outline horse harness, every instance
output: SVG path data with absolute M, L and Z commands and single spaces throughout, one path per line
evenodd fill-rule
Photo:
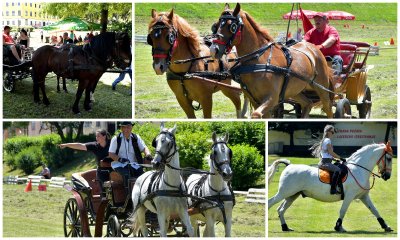
M 232 74 L 233 80 L 240 84 L 240 85 L 257 105 L 261 104 L 250 91 L 245 83 L 241 80 L 240 75 L 244 74 L 266 72 L 280 74 L 284 75 L 284 81 L 279 96 L 279 104 L 283 103 L 286 90 L 290 77 L 295 77 L 312 85 L 315 85 L 320 88 L 331 93 L 335 93 L 329 89 L 314 81 L 319 73 L 316 70 L 315 64 L 307 53 L 298 49 L 292 48 L 272 42 L 271 41 L 257 50 L 243 56 L 235 59 L 235 63 L 229 71 Z M 225 46 L 225 53 L 229 53 L 233 46 L 233 42 L 237 36 L 241 39 L 237 40 L 241 42 L 242 36 L 243 21 L 239 13 L 235 17 L 230 11 L 225 11 L 221 16 L 219 20 L 220 26 L 216 24 L 213 25 L 213 29 L 219 37 L 223 37 L 223 34 L 217 33 L 217 29 L 224 26 L 227 20 L 232 20 L 229 29 L 232 35 L 227 42 L 219 39 L 214 39 L 212 42 Z M 303 53 L 309 60 L 313 67 L 314 73 L 312 79 L 310 79 L 291 70 L 291 66 L 293 59 L 290 50 L 294 50 Z M 271 64 L 273 49 L 274 47 L 281 50 L 286 60 L 286 66 L 284 67 L 273 65 Z M 242 65 L 253 60 L 258 59 L 270 49 L 269 55 L 266 64 L 262 64 Z

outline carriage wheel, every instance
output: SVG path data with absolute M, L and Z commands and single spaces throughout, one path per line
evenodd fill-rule
M 107 225 L 107 237 L 119 237 L 121 236 L 121 232 L 120 225 L 119 221 L 116 215 L 112 215 L 108 218 Z
M 188 236 L 187 233 L 186 228 L 180 220 L 181 219 L 171 219 L 169 224 L 170 224 L 169 230 L 170 229 L 171 229 L 175 232 L 177 237 L 183 237 Z
M 4 71 L 3 74 L 3 89 L 8 92 L 13 92 L 15 89 L 15 81 L 12 75 L 9 71 Z
M 133 231 L 133 229 L 129 226 L 128 225 L 129 222 L 127 221 L 125 221 L 121 224 L 120 229 L 121 234 L 123 237 L 127 237 L 131 235 Z
M 274 114 L 273 114 L 274 116 L 272 117 L 277 118 L 283 118 L 284 116 L 284 104 L 282 103 L 277 106 L 276 107 L 274 110 Z
M 351 118 L 351 106 L 349 100 L 346 98 L 342 98 L 344 99 L 341 99 L 337 102 L 336 109 L 334 117 L 337 118 Z
M 79 211 L 78 208 L 77 202 L 75 198 L 70 198 L 67 202 L 65 206 L 64 215 L 64 236 L 67 237 L 82 237 L 83 235 L 83 231 L 81 223 L 81 216 Z
M 359 118 L 365 119 L 369 119 L 371 115 L 371 107 L 372 105 L 370 88 L 366 85 L 365 88 L 364 95 L 362 103 L 357 106 L 359 113 Z

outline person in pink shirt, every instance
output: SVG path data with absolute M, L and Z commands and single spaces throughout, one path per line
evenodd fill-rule
M 24 61 L 20 58 L 20 57 L 17 51 L 13 37 L 10 35 L 11 27 L 7 26 L 4 27 L 3 38 L 3 46 L 5 46 L 10 49 L 15 58 L 21 63 Z
M 334 70 L 334 74 L 337 76 L 342 72 L 343 60 L 340 55 L 340 39 L 338 31 L 332 26 L 328 25 L 329 22 L 326 15 L 322 13 L 317 13 L 314 17 L 315 27 L 308 31 L 304 36 L 303 41 L 309 42 L 315 44 L 318 49 L 322 52 L 324 56 L 332 58 L 332 67 Z

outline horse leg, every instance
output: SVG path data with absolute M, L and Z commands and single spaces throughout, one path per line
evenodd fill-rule
M 187 234 L 188 232 L 189 237 L 194 237 L 194 230 L 190 222 L 190 220 L 189 216 L 187 212 L 187 209 L 183 210 L 183 209 L 178 213 L 181 221 L 184 225 L 186 228 Z
M 66 78 L 63 77 L 62 79 L 63 83 L 63 89 L 65 93 L 68 93 L 68 91 L 66 87 Z
M 246 97 L 244 97 L 244 100 L 242 109 L 240 114 L 240 118 L 245 118 L 247 111 L 250 110 L 251 112 L 251 106 L 249 106 L 250 102 L 248 98 Z
M 252 114 L 252 118 L 270 118 L 271 116 L 271 112 L 272 108 L 278 104 L 278 100 L 270 96 L 268 96 L 262 103 Z
M 49 100 L 48 100 L 45 89 L 45 81 L 43 80 L 40 84 L 40 88 L 42 92 L 43 98 L 43 102 L 47 107 L 50 103 Z
M 195 119 L 196 118 L 194 110 L 192 104 L 193 101 L 188 99 L 186 96 L 182 95 L 183 96 L 176 96 L 179 104 L 184 111 L 187 116 L 187 118 Z
M 146 208 L 144 207 L 140 207 L 137 211 L 137 221 L 138 221 L 136 225 L 139 230 L 140 228 L 141 234 L 142 232 L 143 237 L 148 237 L 148 230 L 146 225 L 145 216 Z
M 308 118 L 312 107 L 312 101 L 305 96 L 304 94 L 300 93 L 296 96 L 291 98 L 301 105 L 301 110 L 302 110 L 301 114 L 301 118 Z
M 226 219 L 225 228 L 225 237 L 231 237 L 232 218 L 232 207 L 228 207 L 230 208 L 225 208 Z M 226 207 L 226 204 L 225 205 Z
M 167 237 L 167 219 L 165 213 L 162 211 L 157 211 L 157 215 L 159 226 L 160 232 L 159 230 L 160 236 L 161 237 Z
M 214 228 L 215 222 L 211 214 L 206 214 L 205 217 L 206 219 L 205 224 L 205 228 L 203 233 L 203 237 L 215 237 L 215 226 Z
M 236 117 L 238 118 L 242 118 L 243 116 L 242 117 L 241 107 L 241 103 L 240 92 L 234 90 L 228 89 L 226 89 L 222 88 L 222 93 L 231 100 L 235 107 L 236 113 Z
M 38 76 L 37 72 L 36 74 L 34 69 L 33 68 L 32 73 L 33 86 L 34 102 L 36 103 L 40 103 L 39 88 L 39 82 L 43 81 L 44 78 L 42 76 Z
M 372 213 L 377 219 L 381 226 L 385 231 L 386 232 L 391 232 L 393 231 L 390 226 L 388 226 L 380 215 L 376 208 L 372 202 L 369 195 L 370 194 L 366 194 L 361 198 L 360 199 L 364 204 Z
M 205 119 L 209 119 L 212 118 L 212 94 L 208 95 L 210 96 L 205 96 L 200 99 L 199 98 L 199 103 L 200 103 L 203 109 L 203 116 Z
M 87 111 L 91 111 L 92 107 L 90 105 L 90 96 L 92 92 L 91 92 L 90 88 L 86 88 L 85 93 L 84 105 L 84 109 Z
M 294 195 L 285 199 L 285 201 L 278 207 L 277 212 L 278 210 L 278 215 L 280 219 L 282 228 L 282 231 L 294 231 L 288 227 L 285 221 L 284 216 L 284 215 L 286 211 L 292 204 L 297 198 L 300 194 L 301 193 L 298 193 Z
M 60 88 L 59 84 L 61 83 L 59 83 L 60 79 L 60 76 L 57 76 L 57 92 L 59 93 L 60 92 Z
M 83 83 L 82 85 L 80 81 L 79 83 L 78 88 L 76 95 L 75 101 L 73 105 L 72 111 L 76 114 L 79 114 L 80 113 L 79 106 L 79 102 L 84 90 L 86 89 L 84 88 Z
M 347 231 L 343 228 L 342 223 L 344 217 L 347 211 L 350 204 L 354 199 L 355 195 L 354 194 L 350 195 L 349 193 L 345 193 L 345 197 L 342 203 L 342 205 L 339 213 L 339 217 L 334 228 L 336 231 L 341 232 L 345 232 Z
M 199 234 L 199 225 L 197 219 L 196 219 L 193 217 L 191 217 L 190 220 L 191 224 L 194 229 L 194 237 L 200 237 Z

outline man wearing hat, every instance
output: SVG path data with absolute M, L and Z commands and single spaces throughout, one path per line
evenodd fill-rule
M 318 49 L 322 52 L 324 56 L 328 57 L 328 56 L 332 58 L 332 67 L 334 71 L 335 76 L 339 76 L 342 71 L 343 61 L 340 55 L 340 40 L 338 32 L 333 26 L 328 25 L 328 21 L 327 17 L 324 13 L 318 12 L 314 17 L 315 27 L 308 31 L 304 36 L 303 41 L 306 41 L 315 44 Z
M 124 177 L 124 183 L 127 187 L 127 182 L 130 176 L 135 177 L 139 177 L 143 172 L 143 168 L 139 164 L 143 164 L 144 160 L 141 153 L 144 153 L 146 159 L 152 159 L 150 151 L 144 142 L 139 135 L 132 133 L 132 129 L 133 125 L 132 122 L 120 122 L 119 125 L 121 131 L 118 135 L 114 136 L 111 140 L 109 151 L 109 155 L 113 160 L 112 166 L 117 172 L 121 173 Z

